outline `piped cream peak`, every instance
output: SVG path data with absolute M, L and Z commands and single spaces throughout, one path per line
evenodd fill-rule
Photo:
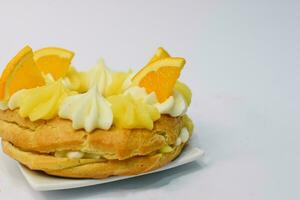
M 110 103 L 103 97 L 99 91 L 98 87 L 96 84 L 90 88 L 86 93 L 80 94 L 75 95 L 67 97 L 62 103 L 60 107 L 58 115 L 62 118 L 70 119 L 72 121 L 72 125 L 74 129 L 78 129 L 83 128 L 88 132 L 90 132 L 97 128 L 108 130 L 111 126 L 113 121 L 113 116 Z

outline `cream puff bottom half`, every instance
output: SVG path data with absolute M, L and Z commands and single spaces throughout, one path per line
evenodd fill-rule
M 27 167 L 33 170 L 39 170 L 43 171 L 48 174 L 56 176 L 64 177 L 79 178 L 93 178 L 100 179 L 105 178 L 110 176 L 127 175 L 135 175 L 143 173 L 154 170 L 163 166 L 170 162 L 178 156 L 181 152 L 184 146 L 184 144 L 174 147 L 173 151 L 166 153 L 157 153 L 149 155 L 143 156 L 138 156 L 123 160 L 90 159 L 72 159 L 65 157 L 63 158 L 45 154 L 39 154 L 38 152 L 34 152 L 24 151 L 7 141 L 3 140 L 2 143 L 3 151 L 7 154 L 14 159 L 18 161 Z

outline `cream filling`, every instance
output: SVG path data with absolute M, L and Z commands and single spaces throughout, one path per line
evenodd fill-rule
M 0 110 L 3 110 L 4 111 L 8 109 L 8 102 L 6 101 L 0 101 Z
M 190 136 L 187 128 L 185 127 L 184 126 L 181 130 L 179 135 L 176 140 L 175 145 L 176 146 L 178 146 L 187 142 L 188 141 Z M 168 153 L 173 151 L 175 149 L 169 145 L 167 145 L 160 149 L 161 154 L 162 153 Z
M 181 129 L 179 136 L 176 140 L 175 145 L 178 146 L 182 144 L 182 143 L 186 143 L 188 141 L 189 137 L 189 133 L 186 127 L 185 127 Z
M 56 157 L 60 157 L 63 158 L 65 157 L 71 159 L 105 159 L 99 155 L 99 154 L 83 152 L 81 151 L 58 151 L 54 153 L 55 158 Z
M 189 137 L 189 133 L 187 128 L 186 127 L 182 128 L 179 136 L 180 140 L 181 138 L 182 143 L 186 143 L 188 141 Z

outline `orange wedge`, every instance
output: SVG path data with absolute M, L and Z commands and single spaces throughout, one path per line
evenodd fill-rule
M 185 59 L 176 57 L 169 57 L 169 55 L 166 51 L 161 48 L 159 48 L 148 64 L 139 71 L 132 79 L 132 83 L 146 89 L 147 93 L 155 92 L 159 102 L 164 102 L 172 93 L 175 84 L 180 75 L 180 73 L 185 63 Z
M 51 74 L 55 80 L 56 80 L 66 75 L 70 67 L 71 62 L 74 55 L 74 53 L 73 52 L 66 49 L 54 47 L 49 47 L 47 48 L 43 48 L 38 50 L 34 52 L 34 59 L 38 68 L 44 73 L 47 74 Z
M 25 46 L 8 64 L 4 70 L 0 79 L 0 100 L 5 100 L 17 91 L 21 89 L 37 87 L 45 84 L 44 80 L 41 73 L 35 64 L 33 58 L 33 54 L 32 50 L 29 46 Z
M 149 64 L 158 60 L 161 59 L 165 58 L 170 57 L 170 56 L 166 50 L 165 50 L 161 47 L 159 47 L 156 52 L 153 56 L 148 63 Z

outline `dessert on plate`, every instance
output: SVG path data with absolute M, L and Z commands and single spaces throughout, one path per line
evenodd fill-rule
M 14 159 L 33 170 L 40 170 L 50 175 L 77 178 L 104 178 L 115 175 L 135 175 L 156 169 L 167 164 L 177 157 L 188 142 L 192 134 L 193 124 L 186 113 L 191 100 L 191 91 L 186 85 L 178 80 L 181 71 L 185 63 L 185 59 L 171 56 L 162 48 L 158 48 L 154 55 L 144 67 L 135 74 L 130 70 L 121 72 L 108 69 L 102 59 L 97 64 L 87 71 L 77 71 L 72 64 L 73 52 L 64 48 L 50 47 L 34 51 L 27 45 L 8 63 L 3 72 L 0 81 L 0 134 L 3 151 Z

